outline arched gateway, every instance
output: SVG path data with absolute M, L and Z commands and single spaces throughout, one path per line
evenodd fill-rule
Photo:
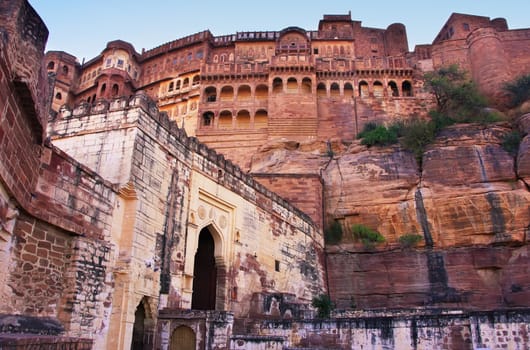
M 217 269 L 215 257 L 215 244 L 214 239 L 208 228 L 204 228 L 200 231 L 197 251 L 195 255 L 194 266 L 193 291 L 192 298 L 192 309 L 199 310 L 215 310 L 216 302 L 217 280 Z

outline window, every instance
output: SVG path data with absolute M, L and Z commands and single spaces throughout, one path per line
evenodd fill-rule
M 276 272 L 280 272 L 280 261 L 276 260 L 275 261 L 275 270 Z
M 409 97 L 413 96 L 412 86 L 410 82 L 408 81 L 403 81 L 402 86 L 402 95 L 406 97 Z
M 173 91 L 174 87 L 174 82 L 170 82 L 168 89 L 168 91 Z
M 47 69 L 50 70 L 51 70 L 55 69 L 55 65 L 54 61 L 50 61 L 47 66 Z
M 203 114 L 203 126 L 210 126 L 212 124 L 213 118 L 213 113 L 211 112 L 207 112 Z
M 122 68 L 123 68 L 124 64 L 124 61 L 122 59 L 118 59 L 117 62 L 117 67 Z
M 59 92 L 57 92 L 55 96 L 55 99 L 60 100 L 62 99 L 62 94 Z
M 107 68 L 111 66 L 112 62 L 112 59 L 108 58 L 106 61 L 106 66 Z
M 69 66 L 64 65 L 62 68 L 62 73 L 65 75 L 67 75 L 69 70 L 68 67 Z
M 318 55 L 318 48 L 314 48 L 313 50 L 313 54 Z
M 466 31 L 470 31 L 470 27 L 468 23 L 463 23 L 463 30 Z

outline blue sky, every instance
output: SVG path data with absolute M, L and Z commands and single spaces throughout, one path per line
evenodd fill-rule
M 364 1 L 346 0 L 269 0 L 259 1 L 237 0 L 232 1 L 198 0 L 181 1 L 177 0 L 126 1 L 106 0 L 69 0 L 29 0 L 46 24 L 50 32 L 46 49 L 65 51 L 77 57 L 80 61 L 97 56 L 105 47 L 107 42 L 118 39 L 130 42 L 139 53 L 143 48 L 150 49 L 169 41 L 208 29 L 216 36 L 245 31 L 278 31 L 290 26 L 297 26 L 307 30 L 316 30 L 324 14 L 346 14 L 351 11 L 352 20 L 360 20 L 365 27 L 385 28 L 392 23 L 400 22 L 406 25 L 410 51 L 417 44 L 430 44 L 452 12 L 480 15 L 492 18 L 505 17 L 511 29 L 530 27 L 530 0 L 446 0 L 442 1 L 410 0 L 403 1 L 373 0 Z

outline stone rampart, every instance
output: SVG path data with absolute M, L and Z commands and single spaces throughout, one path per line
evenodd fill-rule
M 337 311 L 331 319 L 319 320 L 274 322 L 275 321 L 264 321 L 255 326 L 261 337 L 232 337 L 232 345 L 234 349 L 261 349 L 260 344 L 269 342 L 273 349 L 279 337 L 284 339 L 283 349 L 347 349 L 380 348 L 392 350 L 413 350 L 450 349 L 466 350 L 485 349 L 525 349 L 530 346 L 529 333 L 530 314 L 524 310 L 500 310 L 471 313 L 458 310 L 431 310 L 420 309 L 416 310 L 392 310 L 377 312 L 342 313 Z
M 187 136 L 184 130 L 182 129 L 164 113 L 159 113 L 156 104 L 148 96 L 138 93 L 129 100 L 125 98 L 118 98 L 110 101 L 100 100 L 95 105 L 81 104 L 70 110 L 65 107 L 60 111 L 55 122 L 50 125 L 49 132 L 53 140 L 70 137 L 96 131 L 107 131 L 111 129 L 125 128 L 133 126 L 143 129 L 151 129 L 158 140 L 167 140 L 167 144 L 162 147 L 175 148 L 185 154 L 196 153 L 208 161 L 201 166 L 201 170 L 213 178 L 223 177 L 223 184 L 232 190 L 244 196 L 251 193 L 239 184 L 247 185 L 253 190 L 261 193 L 289 211 L 293 212 L 304 220 L 311 221 L 310 217 L 279 196 L 262 185 L 240 169 L 240 167 L 213 149 L 200 142 L 197 138 Z M 139 108 L 145 113 L 133 113 L 134 108 Z M 88 122 L 92 130 L 86 128 Z

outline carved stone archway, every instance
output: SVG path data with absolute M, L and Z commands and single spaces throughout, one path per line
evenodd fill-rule
M 194 262 L 192 302 L 191 308 L 197 310 L 213 310 L 222 311 L 226 309 L 227 281 L 227 270 L 225 260 L 222 253 L 222 239 L 214 225 L 210 224 L 200 230 Z

